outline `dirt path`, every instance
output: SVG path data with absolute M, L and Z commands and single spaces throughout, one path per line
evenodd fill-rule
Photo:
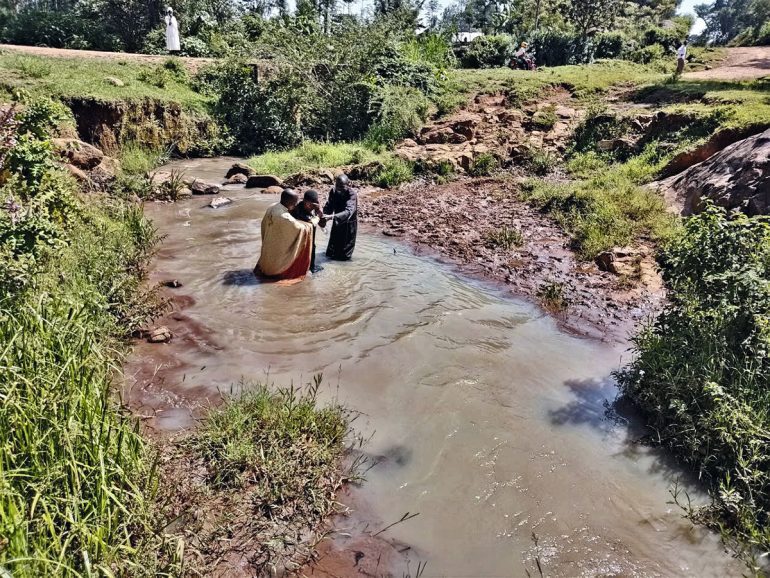
M 46 57 L 92 59 L 115 60 L 154 64 L 165 61 L 169 55 L 153 55 L 129 53 L 66 49 L 58 49 L 47 47 L 0 44 L 0 52 L 11 52 Z M 201 67 L 216 60 L 211 58 L 200 58 L 180 57 L 180 59 L 190 71 L 196 71 Z
M 723 80 L 728 81 L 753 80 L 770 75 L 770 47 L 747 47 L 743 48 L 728 48 L 728 57 L 719 67 L 708 70 L 683 74 L 683 78 L 687 80 Z

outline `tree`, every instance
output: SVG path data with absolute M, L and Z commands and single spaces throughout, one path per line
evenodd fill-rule
M 581 42 L 585 44 L 589 36 L 596 31 L 608 28 L 619 11 L 620 5 L 619 0 L 571 0 L 567 7 L 567 11 L 566 15 L 568 19 L 575 27 L 579 34 Z

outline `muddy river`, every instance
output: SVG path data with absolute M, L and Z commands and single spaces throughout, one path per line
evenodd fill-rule
M 175 205 L 148 204 L 146 212 L 166 238 L 154 263 L 153 280 L 178 279 L 184 286 L 176 290 L 186 306 L 177 317 L 177 338 L 168 345 L 139 344 L 127 369 L 131 386 L 143 391 L 144 412 L 153 413 L 156 426 L 173 430 L 191 426 L 190 411 L 174 408 L 176 400 L 213 396 L 243 379 L 302 384 L 323 371 L 326 399 L 336 397 L 362 414 L 354 425 L 370 440 L 364 450 L 380 459 L 354 497 L 365 505 L 373 532 L 409 513 L 420 514 L 386 531 L 389 541 L 407 546 L 412 573 L 420 560 L 429 562 L 422 576 L 485 577 L 539 576 L 538 561 L 547 576 L 740 576 L 743 567 L 724 552 L 716 536 L 684 521 L 668 492 L 680 474 L 659 455 L 632 442 L 638 434 L 625 420 L 608 419 L 604 403 L 616 396 L 610 373 L 621 364 L 626 350 L 561 333 L 555 322 L 532 304 L 504 297 L 499 291 L 455 274 L 449 267 L 384 238 L 361 233 L 353 262 L 331 264 L 320 258 L 324 271 L 293 286 L 259 284 L 250 273 L 258 257 L 261 215 L 274 198 L 241 190 L 223 192 L 235 202 L 217 210 L 204 207 L 209 199 L 198 197 Z M 228 164 L 225 159 L 182 163 L 189 174 L 220 182 Z M 319 233 L 320 256 L 327 237 Z M 393 574 L 401 577 L 408 570 L 395 567 Z

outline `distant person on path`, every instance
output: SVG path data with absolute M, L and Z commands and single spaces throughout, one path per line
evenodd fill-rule
M 349 178 L 345 175 L 341 175 L 335 180 L 335 185 L 330 192 L 328 200 L 323 209 L 324 218 L 332 220 L 332 227 L 328 246 L 326 254 L 329 259 L 342 261 L 351 259 L 355 247 L 357 232 L 357 191 L 352 188 Z
M 181 49 L 179 32 L 177 20 L 174 15 L 172 7 L 167 7 L 167 14 L 165 18 L 166 26 L 166 47 L 169 53 L 173 54 L 178 53 Z
M 687 52 L 687 42 L 685 39 L 677 50 L 677 64 L 676 75 L 678 76 L 682 74 L 684 70 L 686 62 Z
M 262 244 L 260 257 L 254 271 L 255 275 L 260 275 L 279 280 L 299 280 L 305 277 L 310 267 L 314 224 L 299 221 L 292 216 L 291 211 L 297 206 L 299 199 L 298 194 L 289 188 L 282 192 L 280 202 L 269 207 L 262 221 L 261 230 Z
M 304 193 L 303 200 L 292 210 L 291 215 L 299 221 L 313 224 L 312 252 L 310 266 L 310 271 L 314 273 L 321 271 L 323 268 L 315 265 L 316 251 L 316 225 L 320 225 L 321 227 L 325 227 L 327 221 L 322 215 L 318 192 L 314 190 L 309 190 Z

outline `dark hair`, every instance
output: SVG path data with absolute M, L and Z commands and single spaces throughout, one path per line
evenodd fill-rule
M 282 192 L 280 201 L 282 205 L 286 206 L 290 204 L 296 204 L 299 198 L 297 194 L 294 190 L 286 188 Z
M 312 189 L 310 190 L 309 190 L 304 193 L 303 200 L 309 202 L 314 203 L 318 203 L 319 201 L 319 193 Z

